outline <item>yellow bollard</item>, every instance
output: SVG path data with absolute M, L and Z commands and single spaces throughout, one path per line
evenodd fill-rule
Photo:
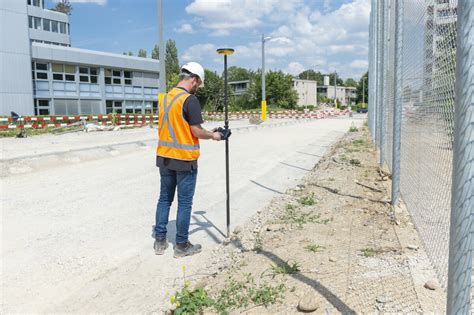
M 265 100 L 262 100 L 261 105 L 261 111 L 262 111 L 261 115 L 261 119 L 262 121 L 266 121 L 267 117 L 267 105 Z

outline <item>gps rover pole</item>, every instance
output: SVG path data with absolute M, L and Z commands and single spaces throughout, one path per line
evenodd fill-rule
M 227 233 L 227 237 L 230 237 L 230 194 L 229 171 L 229 139 L 230 133 L 229 126 L 228 109 L 227 78 L 227 56 L 233 54 L 234 50 L 230 48 L 223 48 L 217 50 L 218 54 L 224 55 L 224 96 L 225 118 L 225 124 L 224 129 L 222 133 L 225 140 L 226 167 L 226 215 Z

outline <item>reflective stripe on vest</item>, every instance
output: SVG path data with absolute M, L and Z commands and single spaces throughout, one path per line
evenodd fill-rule
M 159 130 L 159 135 L 160 139 L 158 143 L 157 154 L 161 156 L 178 159 L 189 160 L 193 160 L 199 158 L 199 141 L 193 143 L 183 139 L 183 135 L 179 133 L 179 141 L 175 131 L 183 132 L 183 126 L 180 124 L 185 123 L 189 127 L 181 112 L 179 118 L 175 116 L 180 106 L 184 105 L 183 96 L 189 93 L 185 92 L 181 92 L 175 91 L 170 94 L 167 94 L 163 97 L 160 109 L 162 111 L 161 122 Z M 174 94 L 169 105 L 166 100 Z M 177 125 L 172 125 L 172 121 L 179 124 Z M 196 138 L 191 134 L 189 135 L 193 138 Z M 179 153 L 180 150 L 183 153 Z

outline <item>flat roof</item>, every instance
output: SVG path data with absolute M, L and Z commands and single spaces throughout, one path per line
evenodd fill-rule
M 159 73 L 159 61 L 154 59 L 137 57 L 105 52 L 69 47 L 33 42 L 32 45 L 32 58 L 54 62 L 59 62 L 97 66 L 135 70 L 147 72 Z

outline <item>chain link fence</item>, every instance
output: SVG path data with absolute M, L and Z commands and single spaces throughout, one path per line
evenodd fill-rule
M 399 193 L 407 205 L 426 251 L 436 271 L 440 283 L 448 292 L 448 313 L 468 312 L 470 298 L 461 298 L 470 295 L 472 250 L 472 215 L 474 211 L 474 121 L 473 107 L 474 37 L 473 13 L 474 0 L 373 0 L 370 29 L 369 80 L 369 128 L 380 153 L 380 166 L 386 164 L 392 172 L 392 204 L 396 204 Z

